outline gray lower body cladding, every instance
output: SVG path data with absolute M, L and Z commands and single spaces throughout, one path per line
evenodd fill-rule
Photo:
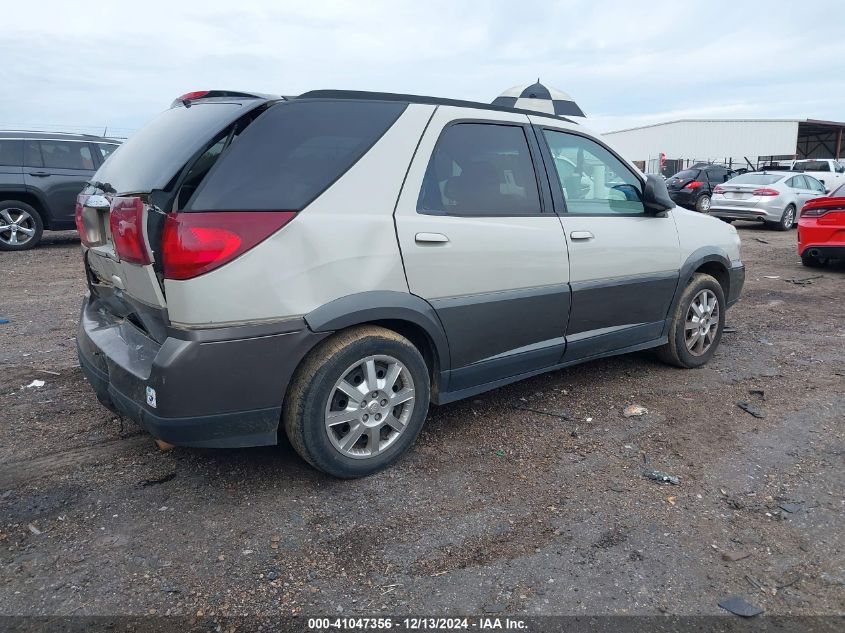
M 101 402 L 118 413 L 133 420 L 157 438 L 179 445 L 211 447 L 231 447 L 275 444 L 284 396 L 292 374 L 305 354 L 328 333 L 312 333 L 301 318 L 272 324 L 189 331 L 169 330 L 165 341 L 158 343 L 130 321 L 102 310 L 98 300 L 86 295 L 81 312 L 77 343 L 80 364 Z M 147 401 L 147 387 L 155 390 L 155 407 Z

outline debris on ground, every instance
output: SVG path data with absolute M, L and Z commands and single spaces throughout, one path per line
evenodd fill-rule
M 765 244 L 769 244 L 769 242 L 768 241 L 758 237 L 755 237 L 754 239 L 759 242 Z
M 140 484 L 143 487 L 147 487 L 162 484 L 168 482 L 172 480 L 176 477 L 176 472 L 172 472 L 170 473 L 158 478 L 148 479 L 141 481 Z
M 756 418 L 765 418 L 765 413 L 758 407 L 746 401 L 737 402 L 737 406 L 742 409 Z
M 530 412 L 557 418 L 567 421 L 571 421 L 575 419 L 571 414 L 565 411 L 562 411 L 558 413 L 550 411 L 541 410 L 528 407 L 510 407 L 515 410 Z
M 748 391 L 749 395 L 755 395 L 759 396 L 762 400 L 765 400 L 765 391 L 762 389 L 751 389 L 749 390 Z
M 159 439 L 154 439 L 155 444 L 156 444 L 160 451 L 165 452 L 172 450 L 176 446 L 174 445 Z
M 37 536 L 42 534 L 42 531 L 37 528 L 36 526 L 31 523 L 29 523 L 27 527 L 32 534 Z
M 765 275 L 764 278 L 767 279 L 780 279 L 780 276 L 778 275 Z
M 735 562 L 747 558 L 751 555 L 750 552 L 744 551 L 739 551 L 735 552 L 722 552 L 722 560 L 729 562 Z
M 782 502 L 778 504 L 778 507 L 788 513 L 793 514 L 801 511 L 803 507 L 803 503 Z
M 21 387 L 21 389 L 28 388 L 39 388 L 44 386 L 45 385 L 45 381 L 36 379 L 37 380 L 34 380 L 29 384 Z
M 815 276 L 801 279 L 795 278 L 790 278 L 784 279 L 784 281 L 798 285 L 809 285 L 813 283 L 813 280 L 820 279 L 824 277 L 823 275 L 819 275 Z
M 680 477 L 658 470 L 646 470 L 642 473 L 648 478 L 659 482 L 668 483 L 675 485 L 680 485 Z
M 722 330 L 723 334 L 728 333 L 735 333 L 737 332 L 737 328 L 732 326 L 724 326 Z
M 4 318 L 0 318 L 0 324 L 6 324 L 10 323 L 10 320 Z
M 667 503 L 672 506 L 675 506 L 677 497 L 675 496 L 668 496 L 666 499 Z
M 718 602 L 718 606 L 736 615 L 743 617 L 753 617 L 764 612 L 762 608 L 751 604 L 739 596 L 734 595 L 726 598 Z
M 641 405 L 636 404 L 632 404 L 625 407 L 623 411 L 623 416 L 627 418 L 631 417 L 640 416 L 644 415 L 648 413 L 648 409 Z

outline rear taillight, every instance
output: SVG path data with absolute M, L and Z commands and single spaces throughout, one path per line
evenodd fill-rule
M 803 217 L 821 217 L 829 213 L 838 212 L 845 212 L 845 197 L 821 197 L 810 201 L 803 207 L 800 216 Z
M 151 263 L 144 236 L 143 224 L 144 216 L 144 203 L 139 197 L 117 197 L 112 200 L 109 223 L 115 252 L 121 261 L 142 265 L 146 265 Z
M 760 188 L 753 190 L 752 195 L 757 196 L 770 197 L 774 197 L 780 195 L 780 192 L 774 189 L 763 187 L 765 188 Z
M 684 188 L 689 189 L 696 189 L 700 187 L 705 183 L 701 181 L 694 180 L 686 184 Z
M 721 185 L 716 185 L 712 192 L 715 194 L 722 194 L 726 191 L 725 190 Z
M 255 246 L 284 226 L 295 217 L 296 212 L 288 211 L 229 211 L 225 212 L 181 212 L 168 215 L 165 222 L 162 240 L 163 270 L 165 278 L 179 280 L 190 279 L 215 269 L 239 256 Z

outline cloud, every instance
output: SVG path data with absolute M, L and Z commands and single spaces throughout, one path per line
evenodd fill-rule
M 572 94 L 600 131 L 672 118 L 713 116 L 842 118 L 845 84 L 835 76 L 836 60 L 841 59 L 841 27 L 833 20 L 813 20 L 801 28 L 783 14 L 794 4 L 718 3 L 707 5 L 672 2 L 525 2 L 514 3 L 381 0 L 371 2 L 171 1 L 150 0 L 144 3 L 84 2 L 15 3 L 4 9 L 4 36 L 0 41 L 0 81 L 6 97 L 0 101 L 0 126 L 117 128 L 128 131 L 140 127 L 179 94 L 198 88 L 227 88 L 286 94 L 333 87 L 429 94 L 489 102 L 505 88 L 537 78 Z M 841 8 L 834 0 L 817 0 L 814 15 L 838 15 Z

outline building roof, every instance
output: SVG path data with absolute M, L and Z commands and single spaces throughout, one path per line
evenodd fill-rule
M 737 118 L 727 119 L 705 118 L 697 118 L 693 119 L 683 119 L 661 122 L 606 132 L 605 135 L 677 124 L 686 123 L 774 123 L 782 122 L 785 123 L 794 123 L 814 125 L 822 127 L 840 127 L 845 128 L 845 122 L 840 122 L 812 119 L 790 118 L 749 118 L 743 119 Z

